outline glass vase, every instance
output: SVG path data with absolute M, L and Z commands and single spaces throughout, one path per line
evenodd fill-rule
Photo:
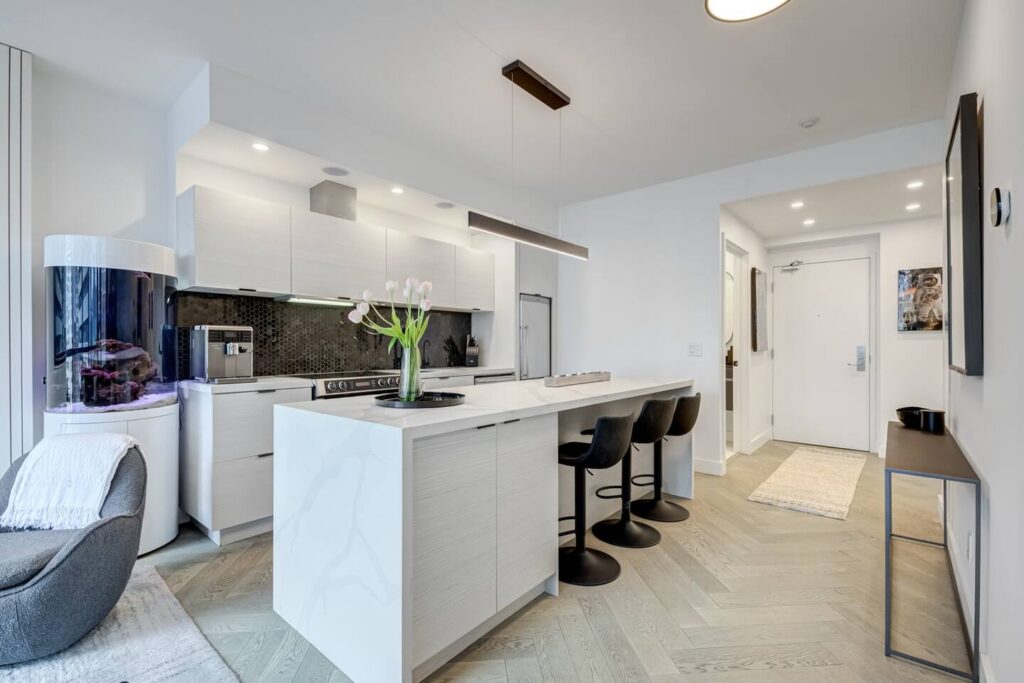
M 422 394 L 420 381 L 421 353 L 417 344 L 403 349 L 398 396 L 400 401 L 417 401 Z

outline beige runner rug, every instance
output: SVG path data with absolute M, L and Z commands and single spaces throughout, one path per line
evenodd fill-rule
M 846 519 L 865 461 L 863 454 L 802 445 L 780 465 L 750 496 L 749 500 L 784 508 L 837 519 Z

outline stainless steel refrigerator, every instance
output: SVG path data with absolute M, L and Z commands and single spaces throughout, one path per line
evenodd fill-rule
M 520 294 L 520 379 L 533 379 L 551 376 L 551 306 L 552 302 L 550 298 L 531 294 Z

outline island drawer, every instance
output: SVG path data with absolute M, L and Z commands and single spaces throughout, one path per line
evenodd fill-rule
M 278 404 L 306 401 L 311 399 L 310 389 L 272 389 L 213 395 L 211 428 L 212 432 L 212 459 L 217 462 L 263 455 L 273 451 L 273 407 Z

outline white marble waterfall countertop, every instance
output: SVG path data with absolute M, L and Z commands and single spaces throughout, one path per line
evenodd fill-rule
M 471 428 L 477 426 L 575 409 L 618 400 L 634 398 L 693 387 L 693 380 L 681 378 L 633 378 L 625 377 L 603 382 L 549 388 L 544 386 L 543 379 L 459 387 L 453 390 L 466 395 L 466 402 L 459 406 L 424 409 L 398 409 L 377 407 L 372 396 L 366 396 L 293 403 L 276 406 L 277 411 L 296 410 L 348 419 L 401 430 L 406 436 L 419 437 Z

